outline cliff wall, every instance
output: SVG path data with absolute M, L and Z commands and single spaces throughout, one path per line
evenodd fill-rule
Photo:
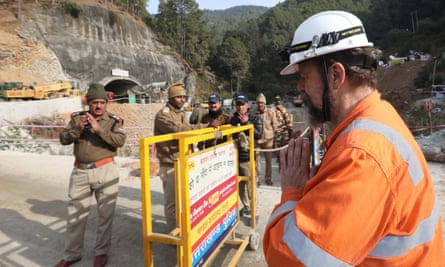
M 21 38 L 21 42 L 25 42 L 31 47 L 26 51 L 21 51 L 20 58 L 11 61 L 24 61 L 31 59 L 30 54 L 35 54 L 36 46 L 40 51 L 41 56 L 46 54 L 46 59 L 35 60 L 30 64 L 18 64 L 18 69 L 23 68 L 23 72 L 28 71 L 32 65 L 32 72 L 37 75 L 49 76 L 46 80 L 51 80 L 51 76 L 60 78 L 59 70 L 69 79 L 77 81 L 84 89 L 91 80 L 97 82 L 102 81 L 119 80 L 119 78 L 111 79 L 111 69 L 117 69 L 126 70 L 130 76 L 122 78 L 130 80 L 120 84 L 141 85 L 162 81 L 173 82 L 185 78 L 188 71 L 180 58 L 174 53 L 172 49 L 160 43 L 154 33 L 142 22 L 126 13 L 114 8 L 92 3 L 80 5 L 80 12 L 76 18 L 65 11 L 64 7 L 67 3 L 53 4 L 45 3 L 38 5 L 28 5 L 24 11 L 21 19 L 17 21 L 16 33 Z M 4 40 L 0 46 L 0 50 L 15 52 L 21 48 L 8 47 L 8 41 Z M 0 19 L 0 25 L 4 24 Z M 10 25 L 11 20 L 7 20 Z

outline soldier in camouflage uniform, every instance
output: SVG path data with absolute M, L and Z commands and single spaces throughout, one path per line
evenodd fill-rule
M 69 123 L 60 134 L 60 142 L 64 145 L 74 144 L 74 154 L 75 158 L 74 167 L 71 174 L 68 194 L 69 198 L 68 207 L 68 217 L 66 230 L 67 238 L 63 258 L 55 267 L 67 267 L 81 259 L 86 225 L 91 203 L 92 195 L 96 198 L 98 213 L 98 225 L 95 249 L 95 267 L 105 266 L 108 260 L 108 254 L 111 244 L 112 226 L 118 193 L 119 173 L 117 166 L 114 160 L 118 148 L 124 146 L 126 135 L 123 130 L 123 119 L 106 111 L 108 97 L 103 86 L 99 84 L 91 84 L 88 90 L 87 97 L 89 108 L 88 112 L 74 112 Z
M 275 136 L 274 147 L 282 147 L 288 144 L 290 137 L 291 139 L 292 133 L 292 122 L 286 109 L 281 103 L 281 98 L 280 96 L 276 96 L 275 101 L 275 106 L 271 109 L 275 112 L 276 118 L 278 122 L 278 132 Z M 279 150 L 276 154 L 277 158 L 277 162 L 279 162 Z

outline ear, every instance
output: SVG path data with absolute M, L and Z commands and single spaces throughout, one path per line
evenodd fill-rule
M 330 77 L 332 77 L 333 90 L 334 89 L 338 89 L 344 84 L 346 76 L 346 72 L 344 66 L 339 62 L 335 62 L 335 63 L 331 65 L 331 73 Z

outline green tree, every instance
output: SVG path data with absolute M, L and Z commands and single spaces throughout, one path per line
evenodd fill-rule
M 250 57 L 246 47 L 243 42 L 232 35 L 228 33 L 219 47 L 218 52 L 218 59 L 220 75 L 224 77 L 226 80 L 230 80 L 231 88 L 231 94 L 233 94 L 233 91 L 239 92 L 241 88 L 241 83 L 248 73 L 250 61 Z
M 203 18 L 203 11 L 198 9 L 198 4 L 193 0 L 169 0 L 165 1 L 161 1 L 159 5 L 159 13 L 156 19 L 156 29 L 163 41 L 168 45 L 172 47 L 194 68 L 203 68 L 208 59 L 210 51 L 210 31 L 207 23 Z

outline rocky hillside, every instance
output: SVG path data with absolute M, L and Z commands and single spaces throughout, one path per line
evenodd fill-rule
M 424 61 L 410 61 L 403 64 L 379 68 L 378 73 L 378 82 L 379 86 L 378 88 L 382 95 L 382 97 L 388 100 L 402 113 L 408 109 L 411 103 L 413 103 L 417 100 L 428 97 L 418 92 L 415 87 L 414 81 L 417 75 L 426 64 Z
M 138 85 L 164 81 L 173 82 L 184 78 L 188 72 L 186 64 L 169 48 L 160 43 L 154 33 L 141 21 L 114 7 L 91 3 L 80 5 L 80 12 L 76 18 L 66 11 L 65 3 L 51 5 L 48 1 L 38 5 L 31 2 L 26 2 L 23 7 L 22 17 L 19 21 L 16 17 L 17 8 L 15 2 L 8 5 L 4 2 L 0 11 L 0 82 L 21 81 L 25 83 L 44 83 L 67 79 L 77 81 L 84 89 L 86 84 L 93 81 L 111 85 L 111 81 L 118 80 L 111 77 L 111 69 L 122 69 L 128 71 L 127 83 Z M 124 86 L 125 82 L 118 85 Z
M 184 78 L 189 71 L 184 63 L 167 47 L 158 42 L 155 34 L 139 20 L 111 5 L 107 6 L 91 1 L 82 0 L 75 3 L 83 3 L 78 16 L 74 17 L 67 12 L 63 4 L 51 5 L 48 1 L 41 4 L 26 2 L 23 7 L 23 15 L 21 21 L 16 18 L 17 9 L 16 3 L 0 2 L 0 82 L 9 82 L 20 81 L 25 84 L 54 82 L 67 79 L 78 81 L 82 88 L 86 88 L 85 84 L 94 81 L 112 85 L 111 69 L 119 68 L 129 71 L 128 83 L 133 86 L 154 82 L 167 81 L 171 82 Z M 398 109 L 404 109 L 409 102 L 420 97 L 416 92 L 413 81 L 425 62 L 418 61 L 381 69 L 379 73 L 379 87 L 384 97 L 391 101 Z M 120 83 L 115 86 L 129 86 Z

